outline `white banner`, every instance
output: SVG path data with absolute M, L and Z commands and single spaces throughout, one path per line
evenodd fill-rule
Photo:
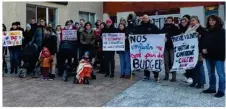
M 76 41 L 77 39 L 77 31 L 75 30 L 63 30 L 62 33 L 62 40 Z
M 199 54 L 198 45 L 198 41 L 197 34 L 195 33 L 191 33 L 189 34 L 179 35 L 172 37 L 173 44 L 174 46 L 174 62 L 171 70 L 169 71 L 183 71 L 189 69 L 193 69 L 196 65 L 198 61 Z
M 165 45 L 165 34 L 141 34 L 137 35 L 131 35 L 129 36 L 130 42 L 131 68 L 132 71 L 140 69 L 146 70 L 153 71 L 161 72 L 162 70 L 163 61 L 164 55 L 163 56 Z
M 23 38 L 22 31 L 10 31 L 6 32 L 3 32 L 3 46 L 17 46 L 22 45 L 22 40 Z
M 103 42 L 103 51 L 125 51 L 125 33 L 104 33 L 102 34 Z

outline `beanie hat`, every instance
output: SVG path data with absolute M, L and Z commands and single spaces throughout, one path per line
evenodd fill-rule
M 112 20 L 110 19 L 109 19 L 105 22 L 108 23 L 112 24 Z
M 28 24 L 27 23 L 26 28 L 31 28 L 31 26 L 32 25 Z

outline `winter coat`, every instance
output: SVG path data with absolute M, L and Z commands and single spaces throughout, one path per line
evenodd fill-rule
M 59 49 L 66 49 L 73 50 L 74 47 L 77 46 L 78 40 L 77 38 L 77 40 L 77 41 L 72 41 L 62 40 L 63 35 L 62 37 L 62 31 L 67 29 L 65 28 L 65 26 L 62 30 L 61 28 L 60 38 L 61 42 L 60 40 L 60 45 Z M 79 36 L 76 37 L 78 38 Z M 74 30 L 73 28 L 72 30 Z
M 34 35 L 38 27 L 37 23 L 33 24 L 30 24 L 31 26 L 32 35 Z
M 89 34 L 85 29 L 80 35 L 80 42 L 82 45 L 86 45 L 89 44 L 94 45 L 95 41 L 95 35 L 93 29 L 92 31 L 91 29 Z
M 140 25 L 136 28 L 136 32 L 134 33 L 139 34 L 159 34 L 160 32 L 160 31 L 156 25 L 152 24 L 151 23 L 150 21 L 146 23 L 142 21 Z
M 55 55 L 57 52 L 57 37 L 54 35 L 45 35 L 45 37 L 43 39 L 42 48 L 45 47 L 47 47 L 49 50 L 51 55 Z
M 173 49 L 173 43 L 171 39 L 172 37 L 179 34 L 179 32 L 178 27 L 177 27 L 173 24 L 165 24 L 161 31 L 161 33 L 165 33 L 166 35 L 167 40 L 165 46 L 166 49 Z
M 203 38 L 203 44 L 202 42 L 203 46 L 202 49 L 207 49 L 207 54 L 204 54 L 204 57 L 208 59 L 211 59 L 219 61 L 225 61 L 225 29 L 221 28 L 215 29 L 207 29 L 207 31 L 204 37 Z
M 25 30 L 24 35 L 24 39 L 22 43 L 24 43 L 22 45 L 23 47 L 29 43 L 31 40 L 32 42 L 33 34 L 32 36 L 32 31 L 31 30 L 29 31 Z
M 181 23 L 180 25 L 179 23 L 179 34 L 184 33 L 185 33 L 188 28 L 189 24 L 187 24 L 184 28 Z
M 35 33 L 34 34 L 32 41 L 32 42 L 36 44 L 39 49 L 41 48 L 44 35 L 44 30 L 45 26 L 39 25 Z

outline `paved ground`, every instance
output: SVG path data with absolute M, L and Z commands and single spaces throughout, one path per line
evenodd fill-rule
M 141 79 L 141 75 L 137 74 L 135 78 L 131 81 L 132 80 L 119 79 L 119 62 L 120 61 L 116 60 L 116 77 L 113 79 L 105 78 L 103 74 L 97 74 L 97 80 L 93 80 L 90 85 L 77 85 L 72 84 L 72 78 L 70 78 L 69 82 L 65 83 L 59 78 L 53 81 L 42 81 L 39 79 L 33 79 L 30 77 L 24 78 L 22 79 L 17 77 L 17 75 L 10 75 L 8 74 L 3 77 L 3 106 L 6 107 L 99 107 L 104 105 L 104 104 L 112 99 L 137 81 Z
M 225 107 L 225 97 L 220 98 L 216 98 L 215 99 L 214 94 L 204 94 L 202 93 L 203 89 L 198 89 L 192 88 L 188 86 L 190 84 L 187 84 L 181 81 L 183 77 L 182 73 L 178 73 L 177 75 L 177 79 L 178 81 L 174 83 L 167 81 L 163 81 L 162 79 L 161 83 L 157 83 L 152 80 L 148 81 L 139 81 L 134 84 L 129 88 L 124 91 L 113 99 L 104 105 L 106 107 Z M 206 73 L 206 80 L 208 84 L 208 77 L 208 76 Z M 204 89 L 208 88 L 208 85 L 207 86 L 206 84 Z M 205 65 L 204 64 L 205 70 L 206 71 L 207 70 Z M 161 78 L 165 77 L 161 74 Z M 217 79 L 217 84 L 218 82 L 218 77 Z
M 225 106 L 225 98 L 215 98 L 213 94 L 202 94 L 200 89 L 189 88 L 187 84 L 181 82 L 182 74 L 178 74 L 178 81 L 174 83 L 167 81 L 161 81 L 161 83 L 157 83 L 152 80 L 148 81 L 140 81 L 143 73 L 141 72 L 137 72 L 132 81 L 119 78 L 119 62 L 120 61 L 116 60 L 116 77 L 113 79 L 103 77 L 103 74 L 97 74 L 97 80 L 91 81 L 91 85 L 76 85 L 72 84 L 72 78 L 66 83 L 59 78 L 53 81 L 42 81 L 38 79 L 33 79 L 30 77 L 21 79 L 16 76 L 18 75 L 6 75 L 3 78 L 3 106 L 6 107 L 102 107 L 100 106 L 109 107 L 122 107 L 126 106 L 131 107 L 147 107 L 145 106 L 154 107 L 171 107 L 194 106 L 206 107 L 217 106 Z M 163 78 L 163 73 L 161 73 L 161 78 Z M 205 87 L 208 88 L 207 84 Z M 207 81 L 208 84 L 208 78 Z

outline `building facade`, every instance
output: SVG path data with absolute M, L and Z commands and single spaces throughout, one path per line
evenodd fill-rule
M 162 28 L 166 17 L 170 16 L 174 17 L 174 19 L 175 23 L 179 23 L 180 18 L 184 15 L 187 14 L 191 15 L 195 15 L 199 17 L 201 25 L 205 27 L 206 19 L 207 17 L 212 14 L 219 15 L 224 21 L 225 19 L 225 2 L 104 2 L 103 7 L 104 5 L 104 12 L 103 19 L 112 18 L 116 24 L 117 25 L 118 24 L 121 17 L 127 18 L 125 17 L 127 17 L 129 13 L 136 13 L 137 16 L 141 16 L 145 14 L 148 14 L 155 24 L 160 28 Z
M 54 25 L 52 26 L 60 25 L 64 26 L 66 21 L 68 20 L 79 21 L 79 19 L 83 18 L 87 21 L 89 21 L 93 24 L 98 19 L 102 20 L 103 12 L 103 3 L 101 2 L 3 2 L 3 22 L 7 27 L 7 29 L 11 27 L 12 22 L 19 21 L 21 22 L 21 27 L 25 28 L 26 23 L 30 23 L 30 19 L 35 18 L 38 23 L 40 18 L 45 18 L 47 23 L 50 23 Z

